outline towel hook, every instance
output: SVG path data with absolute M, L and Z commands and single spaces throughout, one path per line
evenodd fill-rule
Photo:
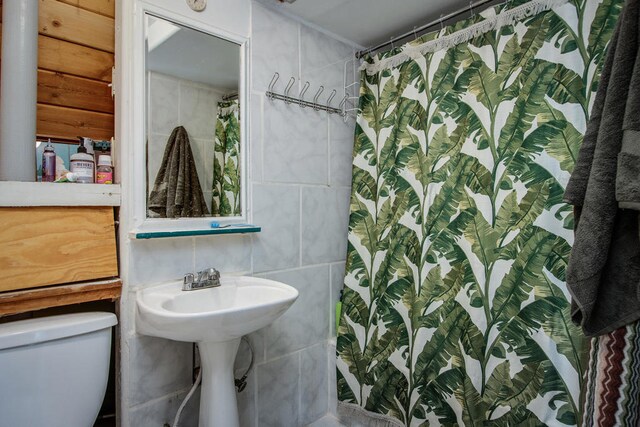
M 287 85 L 284 93 L 285 97 L 289 97 L 289 92 L 291 89 L 296 80 L 295 77 L 291 77 L 288 84 Z M 288 100 L 284 101 L 287 102 L 289 105 L 290 101 Z
M 348 99 L 349 95 L 350 94 L 346 94 L 340 103 L 338 107 L 338 109 L 342 109 L 343 107 L 346 103 Z
M 270 83 L 267 91 L 272 93 L 274 89 L 274 87 L 279 78 L 279 73 L 277 72 L 275 72 Z M 272 98 L 271 94 L 270 96 L 269 94 L 270 98 Z
M 309 81 L 306 81 L 300 93 L 299 98 L 302 101 L 304 101 L 304 96 L 310 85 Z M 303 103 L 299 105 L 302 107 L 300 108 L 305 108 L 305 104 Z
M 318 99 L 321 94 L 324 90 L 324 86 L 322 85 L 321 85 L 318 90 L 313 99 L 313 103 L 316 104 L 318 104 Z M 316 106 L 313 107 L 316 111 L 320 109 Z
M 334 88 L 331 93 L 328 99 L 327 100 L 326 106 L 329 107 L 333 98 L 334 98 L 337 92 Z
M 346 103 L 349 97 L 349 95 L 347 92 L 337 108 L 342 111 L 341 115 L 345 118 L 347 114 L 346 109 Z

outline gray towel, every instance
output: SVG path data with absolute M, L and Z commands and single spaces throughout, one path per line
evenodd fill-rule
M 184 127 L 180 126 L 174 129 L 167 143 L 161 165 L 152 190 L 149 196 L 148 213 L 150 217 L 170 218 L 193 217 L 200 217 L 208 215 L 209 213 L 199 181 L 188 135 Z
M 638 32 L 640 28 L 640 0 L 627 0 L 609 48 L 593 110 L 575 168 L 565 192 L 565 200 L 575 206 L 576 218 L 575 240 L 567 271 L 567 284 L 572 296 L 572 318 L 590 336 L 605 334 L 640 318 L 640 240 L 637 210 L 640 206 L 640 102 L 640 65 Z

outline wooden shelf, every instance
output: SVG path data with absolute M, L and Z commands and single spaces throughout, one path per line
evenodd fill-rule
M 121 198 L 121 188 L 119 184 L 89 184 L 67 183 L 0 181 L 0 207 L 61 206 L 120 206 Z
M 106 300 L 115 300 L 119 298 L 121 294 L 122 282 L 119 278 L 65 285 L 61 285 L 44 288 L 16 291 L 0 293 L 0 317 L 39 310 L 47 308 L 63 306 L 93 301 Z

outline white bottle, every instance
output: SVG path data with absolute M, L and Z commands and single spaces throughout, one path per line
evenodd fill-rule
M 77 153 L 71 156 L 70 161 L 70 170 L 76 178 L 76 182 L 81 183 L 94 183 L 95 171 L 95 165 L 94 156 L 87 154 L 87 150 L 82 144 L 78 148 Z

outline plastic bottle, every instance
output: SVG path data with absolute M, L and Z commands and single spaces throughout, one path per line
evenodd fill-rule
M 70 161 L 70 170 L 76 177 L 76 182 L 81 183 L 94 183 L 95 169 L 95 164 L 93 156 L 87 153 L 87 149 L 81 143 L 78 148 L 77 153 L 71 156 Z
M 42 156 L 42 182 L 54 182 L 56 178 L 56 156 L 54 148 L 51 144 L 51 139 L 49 139 L 44 149 Z
M 96 175 L 97 176 L 96 183 L 101 184 L 113 184 L 113 168 L 111 164 L 111 155 L 99 155 L 98 159 L 98 163 Z

